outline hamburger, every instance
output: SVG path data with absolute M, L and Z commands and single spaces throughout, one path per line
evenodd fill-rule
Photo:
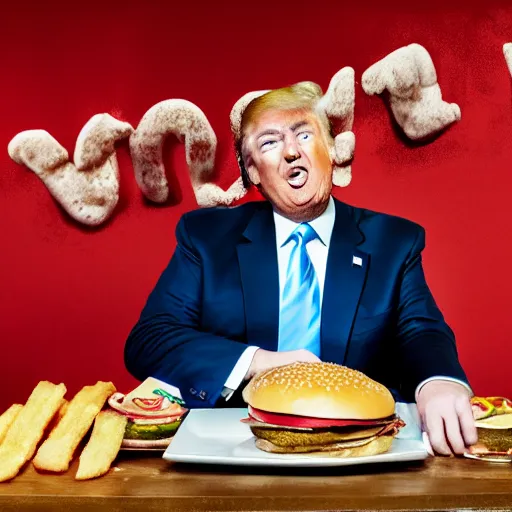
M 128 418 L 122 443 L 122 447 L 129 448 L 166 448 L 175 434 L 188 410 L 186 409 L 177 389 L 161 381 L 150 377 L 139 386 L 128 394 L 115 393 L 109 398 L 108 403 L 110 407 Z
M 471 403 L 475 424 L 477 428 L 478 440 L 476 444 L 470 447 L 468 455 L 474 458 L 489 458 L 509 460 L 512 455 L 512 401 L 503 397 L 472 397 Z
M 256 439 L 256 447 L 266 452 L 318 456 L 354 457 L 380 454 L 389 450 L 395 435 L 405 424 L 395 413 L 395 400 L 388 389 L 360 372 L 337 364 L 320 362 L 316 363 L 295 363 L 271 369 L 254 377 L 244 389 L 243 397 L 248 406 L 248 417 L 240 421 L 247 423 Z

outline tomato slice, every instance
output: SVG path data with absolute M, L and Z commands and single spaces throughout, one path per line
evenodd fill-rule
M 365 426 L 373 426 L 387 423 L 393 421 L 394 416 L 375 420 L 346 420 L 328 419 L 273 413 L 265 411 L 248 406 L 249 415 L 254 419 L 261 422 L 286 427 L 309 428 L 325 428 L 336 427 Z

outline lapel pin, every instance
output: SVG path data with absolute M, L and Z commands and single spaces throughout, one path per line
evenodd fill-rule
M 352 262 L 353 266 L 357 266 L 362 267 L 362 258 L 357 256 L 353 256 L 353 258 Z

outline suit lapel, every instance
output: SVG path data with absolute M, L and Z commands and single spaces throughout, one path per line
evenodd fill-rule
M 322 307 L 321 332 L 322 360 L 344 364 L 348 349 L 348 345 L 353 323 L 369 267 L 369 255 L 355 247 L 365 239 L 353 219 L 348 206 L 336 200 L 336 217 L 330 244 L 326 270 Z
M 275 231 L 272 209 L 269 203 L 261 201 L 249 222 L 237 247 L 237 251 L 243 292 L 247 334 L 247 343 L 256 345 L 263 349 L 276 351 L 278 346 L 279 298 L 278 266 Z

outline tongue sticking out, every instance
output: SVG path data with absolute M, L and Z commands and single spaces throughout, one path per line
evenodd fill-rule
M 295 168 L 289 173 L 287 181 L 293 188 L 300 188 L 306 184 L 308 177 L 308 173 L 305 169 L 301 168 Z

